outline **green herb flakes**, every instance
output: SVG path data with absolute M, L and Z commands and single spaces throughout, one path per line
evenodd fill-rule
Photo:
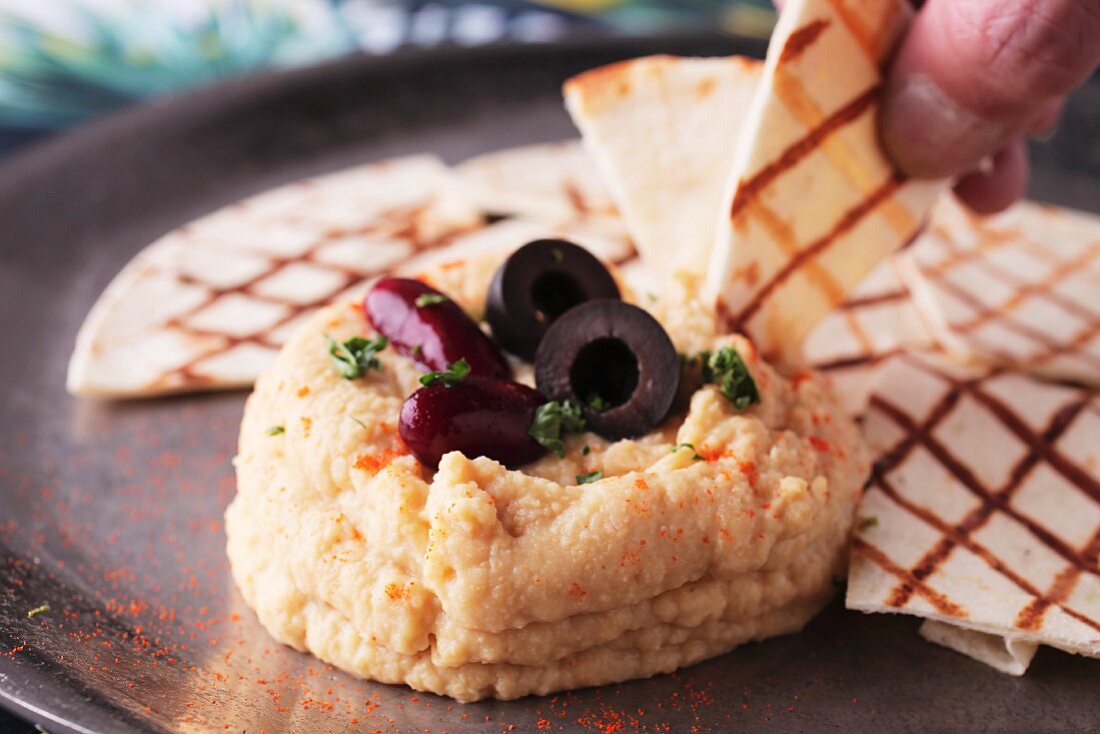
M 704 382 L 716 384 L 723 395 L 739 410 L 743 410 L 751 405 L 760 403 L 759 393 L 756 384 L 744 362 L 734 347 L 725 347 L 712 354 L 705 353 L 704 372 Z
M 684 448 L 690 449 L 693 453 L 693 460 L 698 461 L 705 460 L 705 457 L 696 452 L 693 444 L 684 442 L 676 445 L 670 450 L 673 454 Z
M 596 393 L 594 392 L 589 394 L 587 401 L 588 406 L 592 411 L 601 412 L 608 410 L 611 406 L 603 397 Z
M 564 458 L 565 448 L 562 437 L 569 433 L 579 433 L 584 431 L 586 424 L 581 408 L 571 401 L 550 401 L 542 405 L 537 409 L 528 434 L 539 443 L 559 456 Z
M 47 602 L 27 612 L 27 618 L 33 618 L 38 615 L 43 613 L 49 611 L 51 607 Z
M 879 522 L 878 518 L 874 516 L 864 518 L 860 519 L 857 527 L 860 532 L 868 530 L 878 526 Z
M 373 339 L 367 339 L 363 337 L 355 337 L 345 342 L 340 342 L 325 334 L 330 356 L 343 378 L 350 380 L 361 377 L 372 369 L 381 370 L 381 363 L 376 355 L 387 347 L 389 343 L 387 337 L 379 336 Z
M 603 471 L 594 471 L 576 475 L 576 482 L 580 485 L 589 484 L 598 481 L 603 478 Z
M 266 434 L 269 436 L 275 436 L 280 435 L 285 433 L 285 427 L 281 425 L 273 425 L 267 429 Z
M 456 362 L 449 364 L 445 371 L 435 371 L 427 373 L 420 378 L 421 384 L 425 386 L 431 386 L 441 382 L 447 387 L 452 387 L 465 379 L 469 374 L 471 370 L 470 366 L 466 359 L 462 358 Z
M 436 305 L 450 300 L 445 296 L 441 294 L 437 294 L 427 293 L 416 298 L 415 305 L 420 308 Z

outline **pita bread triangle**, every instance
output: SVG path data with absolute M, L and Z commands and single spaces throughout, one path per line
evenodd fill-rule
M 137 255 L 112 281 L 91 310 L 79 332 L 66 383 L 73 394 L 106 397 L 131 397 L 248 386 L 268 366 L 289 335 L 313 310 L 336 299 L 353 297 L 370 280 L 420 252 L 444 246 L 461 235 L 483 227 L 483 216 L 467 200 L 444 164 L 433 156 L 416 156 L 367 165 L 283 186 L 232 205 L 167 234 Z
M 490 217 L 515 217 L 568 231 L 579 237 L 582 245 L 586 241 L 617 242 L 620 247 L 633 250 L 633 244 L 609 192 L 592 160 L 578 140 L 564 140 L 555 142 L 529 145 L 503 149 L 476 156 L 459 164 L 452 169 L 467 196 Z
M 556 142 L 528 145 L 498 150 L 476 156 L 456 165 L 452 170 L 463 183 L 464 190 L 477 206 L 491 215 L 517 216 L 539 221 L 558 223 L 594 217 L 619 218 L 611 196 L 587 152 L 578 140 L 563 140 Z
M 653 56 L 625 61 L 585 72 L 567 81 L 564 88 L 566 106 L 583 135 L 584 142 L 603 175 L 644 262 L 655 272 L 670 273 L 682 268 L 701 273 L 712 248 L 716 221 L 721 219 L 724 192 L 743 115 L 756 88 L 762 62 L 742 57 L 696 58 Z
M 941 346 L 959 360 L 1009 366 L 1052 379 L 1100 385 L 1100 216 L 1022 201 L 1001 214 L 983 217 L 968 212 L 951 197 L 944 197 L 937 205 L 922 243 L 899 259 L 899 272 L 913 293 L 915 303 Z
M 1100 433 L 1100 396 L 1085 389 L 1051 384 L 998 368 L 962 366 L 941 355 L 904 353 L 887 360 L 864 419 L 864 434 L 877 460 L 871 481 L 857 511 L 846 606 L 860 611 L 912 614 L 937 623 L 921 631 L 928 638 L 1016 675 L 1025 671 L 1035 645 L 1044 644 L 1074 653 L 1100 658 L 1100 447 L 1094 438 Z
M 930 642 L 952 649 L 1009 675 L 1020 676 L 1025 673 L 1039 647 L 1035 642 L 968 629 L 944 622 L 929 619 L 924 621 L 919 629 L 919 634 Z
M 826 316 L 810 333 L 803 345 L 803 354 L 809 366 L 829 376 L 842 403 L 852 415 L 861 415 L 883 365 L 891 356 L 906 350 L 929 350 L 936 346 L 928 327 L 917 310 L 908 289 L 897 274 L 897 257 L 884 261 L 859 283 L 848 299 Z M 919 240 L 912 249 L 919 249 L 923 240 Z
M 503 188 L 483 187 L 476 203 L 492 212 L 525 213 L 485 226 L 481 210 L 468 198 L 468 178 L 455 176 L 434 156 L 417 156 L 381 162 L 292 183 L 241 201 L 175 230 L 145 248 L 119 273 L 90 311 L 80 331 L 69 368 L 68 389 L 78 395 L 119 398 L 246 387 L 264 370 L 296 327 L 321 305 L 359 297 L 375 277 L 390 273 L 420 277 L 425 271 L 490 254 L 502 255 L 533 239 L 562 238 L 578 243 L 618 269 L 634 288 L 652 289 L 590 160 L 576 141 L 495 152 L 472 162 Z M 585 186 L 585 201 L 604 209 L 576 211 L 562 189 L 573 182 Z M 540 160 L 540 178 L 525 178 L 518 163 L 528 163 Z M 552 198 L 559 193 L 557 209 L 535 206 Z
M 709 262 L 705 291 L 729 329 L 747 333 L 766 356 L 797 362 L 802 341 L 817 322 L 852 291 L 855 284 L 877 264 L 913 238 L 941 187 L 940 183 L 907 181 L 881 152 L 875 128 L 884 68 L 896 41 L 913 14 L 906 0 L 793 0 L 785 4 L 770 43 L 761 82 L 743 123 L 728 184 L 726 216 Z

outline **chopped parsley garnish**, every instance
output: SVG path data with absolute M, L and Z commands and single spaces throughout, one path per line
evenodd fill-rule
M 751 405 L 761 403 L 756 384 L 744 362 L 734 347 L 725 347 L 712 354 L 704 353 L 704 381 L 718 385 L 720 392 L 731 401 L 736 409 L 743 410 Z
M 365 423 L 359 419 L 353 416 L 349 416 L 351 420 L 358 424 L 361 428 L 366 429 L 367 427 Z
M 555 263 L 560 264 L 564 261 L 564 254 L 560 248 L 554 248 L 550 251 Z
M 879 522 L 877 517 L 872 516 L 861 519 L 858 525 L 858 530 L 863 531 L 868 530 L 877 526 Z
M 576 475 L 576 480 L 579 485 L 587 484 L 595 482 L 603 478 L 603 471 L 594 471 Z
M 591 448 L 587 445 L 585 445 L 582 449 L 582 456 L 588 456 L 591 452 Z
M 670 450 L 673 454 L 684 448 L 690 449 L 694 454 L 692 458 L 697 461 L 704 460 L 706 458 L 696 452 L 693 444 L 684 442 L 676 445 Z
M 587 401 L 588 407 L 592 410 L 598 412 L 603 412 L 611 407 L 609 403 L 601 396 L 594 392 L 589 394 Z
M 439 304 L 449 300 L 447 297 L 441 294 L 424 294 L 416 298 L 415 305 L 420 308 Z
M 266 434 L 269 436 L 276 436 L 285 433 L 285 427 L 281 425 L 273 425 L 267 429 Z
M 414 348 L 412 352 L 413 356 L 418 359 L 423 356 L 423 345 L 417 344 Z
M 452 387 L 462 381 L 469 375 L 471 368 L 469 364 L 465 358 L 461 358 L 456 362 L 449 364 L 444 371 L 435 371 L 427 373 L 420 378 L 421 384 L 425 386 L 431 386 L 441 382 L 447 387 Z
M 50 610 L 50 605 L 46 603 L 28 611 L 27 614 L 27 618 L 32 618 L 40 614 Z
M 586 423 L 580 407 L 571 401 L 550 401 L 538 407 L 528 434 L 543 446 L 552 451 L 560 457 L 565 457 L 565 448 L 562 437 L 569 433 L 580 433 L 585 429 Z
M 373 339 L 367 339 L 363 337 L 356 337 L 341 343 L 326 334 L 330 357 L 344 379 L 352 380 L 363 376 L 371 369 L 381 370 L 381 363 L 376 354 L 388 346 L 389 342 L 385 336 L 379 336 Z

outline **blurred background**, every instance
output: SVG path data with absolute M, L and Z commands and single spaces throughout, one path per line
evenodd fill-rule
M 549 42 L 567 37 L 705 31 L 767 37 L 775 18 L 770 0 L 547 0 L 541 4 L 526 0 L 0 0 L 0 156 L 30 142 L 134 102 L 263 68 L 282 68 L 313 63 L 349 53 L 384 54 L 400 49 L 507 42 L 528 43 Z

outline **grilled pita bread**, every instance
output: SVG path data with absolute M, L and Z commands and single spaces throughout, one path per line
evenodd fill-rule
M 1000 644 L 1015 661 L 993 657 L 988 639 L 962 634 L 954 635 L 951 647 L 1017 671 L 1028 662 L 1024 643 L 1048 645 L 1074 653 L 1100 657 L 1100 476 L 1100 396 L 1086 390 L 1051 384 L 1001 369 L 965 367 L 939 356 L 902 354 L 888 360 L 864 420 L 864 434 L 878 458 L 872 480 L 858 510 L 849 575 L 847 607 L 863 611 L 911 614 L 1006 640 Z
M 373 164 L 287 185 L 227 207 L 164 236 L 136 256 L 110 284 L 84 321 L 69 367 L 67 389 L 78 395 L 130 397 L 247 386 L 267 366 L 292 330 L 316 308 L 362 289 L 364 282 L 420 252 L 445 245 L 459 235 L 482 227 L 482 215 L 464 196 L 458 183 L 439 160 L 428 155 Z
M 900 260 L 900 272 L 913 293 L 916 302 L 943 348 L 961 360 L 1012 366 L 1042 376 L 1100 386 L 1100 216 L 1022 201 L 1000 215 L 981 217 L 971 213 L 947 196 L 937 206 L 923 245 Z
M 806 334 L 878 263 L 912 239 L 941 187 L 940 183 L 907 181 L 879 149 L 876 120 L 885 62 L 912 14 L 907 0 L 794 0 L 785 4 L 768 50 L 761 82 L 743 126 L 728 187 L 728 215 L 711 257 L 706 290 L 729 329 L 748 334 L 765 355 L 793 363 Z
M 1023 676 L 1038 649 L 1038 644 L 1011 637 L 972 630 L 933 620 L 925 620 L 919 629 L 919 634 L 929 641 L 954 650 L 988 665 L 1001 672 L 1015 676 Z
M 532 145 L 500 150 L 469 159 L 453 168 L 455 175 L 461 180 L 464 192 L 484 211 L 491 216 L 518 217 L 556 227 L 564 227 L 604 241 L 617 240 L 625 245 L 630 244 L 630 238 L 597 168 L 578 140 L 567 140 L 554 143 Z
M 926 350 L 934 348 L 935 342 L 913 304 L 909 291 L 897 274 L 895 261 L 891 259 L 879 265 L 859 284 L 848 299 L 823 319 L 810 334 L 803 346 L 803 354 L 809 366 L 830 376 L 845 408 L 854 415 L 862 414 L 882 366 L 888 358 L 906 349 Z
M 724 197 L 745 107 L 749 105 L 760 74 L 761 62 L 743 57 L 689 58 L 654 56 L 625 61 L 589 71 L 571 79 L 563 86 L 566 105 L 604 177 L 642 257 L 655 270 L 667 273 L 682 269 L 703 272 L 717 232 L 715 223 L 723 219 Z

